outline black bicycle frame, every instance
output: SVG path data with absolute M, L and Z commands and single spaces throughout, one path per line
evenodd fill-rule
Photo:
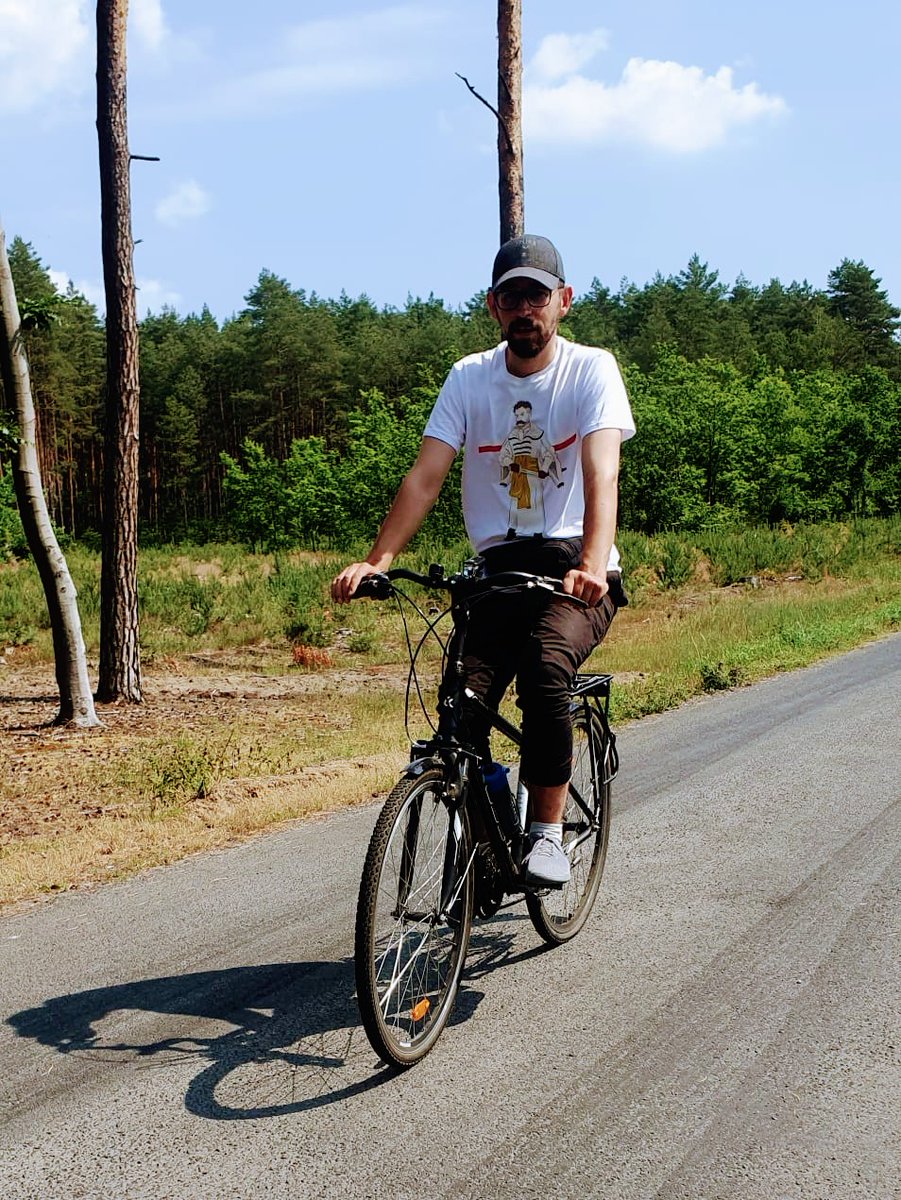
M 456 686 L 441 700 L 437 732 L 431 740 L 414 742 L 406 774 L 413 778 L 433 766 L 439 766 L 446 772 L 446 795 L 449 799 L 452 827 L 473 788 L 479 791 L 469 808 L 475 823 L 485 831 L 507 892 L 523 891 L 521 869 L 522 837 L 506 838 L 494 799 L 482 783 L 480 752 L 460 739 L 463 706 L 479 713 L 488 728 L 502 732 L 517 748 L 522 746 L 522 730 L 487 704 L 465 684 L 463 664 L 456 655 L 463 639 L 470 606 L 468 596 L 460 598 L 452 607 L 454 631 L 450 638 L 448 673 L 455 677 Z M 597 763 L 593 740 L 589 741 L 592 785 L 596 789 L 601 771 L 605 784 L 615 776 L 618 763 L 614 736 L 609 724 L 608 715 L 611 675 L 576 675 L 573 690 L 573 703 L 581 705 L 589 725 L 594 717 L 601 723 L 605 762 Z M 392 570 L 386 576 L 370 577 L 370 594 L 386 597 L 392 578 L 404 578 L 431 587 L 471 587 L 475 581 L 470 577 L 446 578 L 441 567 L 432 567 L 428 577 L 402 569 Z M 571 781 L 570 790 L 587 823 L 571 826 L 572 831 L 589 837 L 593 829 L 594 814 Z M 448 841 L 444 891 L 448 890 L 453 873 L 451 860 L 457 839 L 451 836 Z M 415 845 L 416 828 L 409 830 L 403 858 L 408 858 L 407 845 Z M 502 577 L 509 580 L 534 578 L 510 571 Z M 409 872 L 401 871 L 402 885 L 414 865 L 409 862 Z M 442 898 L 442 909 L 453 899 L 447 894 Z M 418 824 L 418 815 L 411 814 L 411 822 Z M 478 800 L 485 801 L 479 812 Z

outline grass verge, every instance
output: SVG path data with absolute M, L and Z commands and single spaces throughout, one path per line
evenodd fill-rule
M 324 601 L 324 588 L 337 560 L 302 554 L 280 563 L 222 547 L 219 553 L 153 552 L 145 565 L 152 611 L 148 612 L 147 703 L 136 709 L 107 708 L 102 729 L 80 734 L 43 725 L 54 713 L 49 641 L 36 616 L 28 566 L 0 567 L 0 690 L 0 754 L 0 903 L 15 902 L 133 873 L 241 839 L 285 821 L 368 800 L 389 788 L 407 751 L 403 722 L 403 631 L 392 607 L 368 603 L 333 612 Z M 619 614 L 607 640 L 585 667 L 615 673 L 613 717 L 619 723 L 676 706 L 692 696 L 743 684 L 816 661 L 901 627 L 901 561 L 898 556 L 899 521 L 737 535 L 708 535 L 706 551 L 685 535 L 623 539 L 632 571 L 633 604 Z M 80 560 L 82 598 L 93 595 L 95 560 Z M 417 563 L 459 561 L 460 552 L 422 549 Z M 435 650 L 425 659 L 434 677 Z
M 647 608 L 620 612 L 607 642 L 593 655 L 588 667 L 610 671 L 620 677 L 612 701 L 613 718 L 619 722 L 666 710 L 700 694 L 750 683 L 778 672 L 795 669 L 849 649 L 901 627 L 901 584 L 894 568 L 868 580 L 825 579 L 816 584 L 804 582 L 777 582 L 755 589 L 721 589 L 699 593 L 690 590 Z

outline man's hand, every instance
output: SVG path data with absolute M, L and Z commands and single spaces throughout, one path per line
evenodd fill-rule
M 368 562 L 352 563 L 333 579 L 331 586 L 331 595 L 333 600 L 338 603 L 348 603 L 352 598 L 361 580 L 370 575 L 377 573 L 377 568 Z
M 584 601 L 589 607 L 596 607 L 609 589 L 605 575 L 601 576 L 582 569 L 573 569 L 568 572 L 563 580 L 563 586 L 564 592 Z

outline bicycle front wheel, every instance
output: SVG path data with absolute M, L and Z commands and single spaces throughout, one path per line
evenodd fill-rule
M 469 939 L 473 909 L 473 880 L 471 839 L 465 809 L 447 801 L 444 771 L 431 768 L 415 779 L 402 779 L 389 795 L 372 835 L 362 877 L 357 910 L 355 956 L 357 996 L 364 1028 L 374 1049 L 386 1063 L 402 1068 L 412 1066 L 431 1050 L 452 1014 Z
M 600 721 L 581 704 L 574 709 L 573 720 L 574 741 L 572 774 L 563 821 L 563 847 L 570 861 L 571 880 L 560 889 L 551 889 L 526 896 L 529 915 L 538 933 L 549 943 L 560 944 L 573 938 L 584 926 L 597 896 L 607 850 L 610 818 L 610 788 L 606 758 L 607 746 Z

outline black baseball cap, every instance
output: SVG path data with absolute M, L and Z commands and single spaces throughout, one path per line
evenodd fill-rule
M 565 274 L 561 256 L 554 245 L 546 238 L 534 235 L 523 235 L 503 243 L 495 257 L 492 275 L 492 291 L 508 280 L 523 277 L 535 280 L 552 290 L 565 283 Z

